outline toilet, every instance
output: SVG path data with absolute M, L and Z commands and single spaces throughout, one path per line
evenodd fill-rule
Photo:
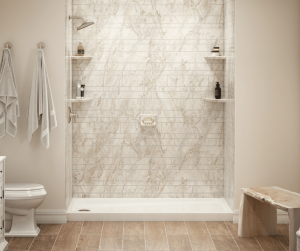
M 10 231 L 5 233 L 5 237 L 35 237 L 39 235 L 40 230 L 36 223 L 35 214 L 36 209 L 44 200 L 47 194 L 47 193 L 43 185 L 38 184 L 24 183 L 5 183 L 5 212 L 12 215 L 12 222 Z

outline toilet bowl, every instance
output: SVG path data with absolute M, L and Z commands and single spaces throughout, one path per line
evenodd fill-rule
M 12 223 L 10 231 L 5 233 L 5 237 L 35 237 L 39 235 L 40 230 L 36 223 L 35 214 L 36 209 L 44 200 L 47 193 L 43 185 L 38 184 L 22 183 L 6 183 L 5 186 L 5 212 L 12 215 Z

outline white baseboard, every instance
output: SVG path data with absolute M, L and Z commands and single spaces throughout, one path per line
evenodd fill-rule
M 37 209 L 36 212 L 36 220 L 38 224 L 60 224 L 67 223 L 66 210 L 62 209 L 63 210 L 53 210 L 41 209 Z
M 277 210 L 277 224 L 288 224 L 289 222 L 289 220 L 288 213 L 281 210 Z M 239 216 L 239 211 L 237 210 L 235 210 L 233 216 L 233 222 L 234 224 L 238 224 Z

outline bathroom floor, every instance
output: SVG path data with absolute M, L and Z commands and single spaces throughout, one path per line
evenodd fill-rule
M 67 224 L 47 225 L 41 225 L 41 234 L 36 238 L 6 238 L 9 243 L 8 250 L 23 251 L 27 250 L 42 251 L 84 251 L 96 251 L 100 250 L 111 251 L 123 250 L 132 251 L 140 251 L 144 250 L 159 251 L 167 250 L 172 251 L 193 251 L 200 250 L 205 251 L 220 250 L 241 250 L 254 251 L 258 250 L 271 251 L 275 251 L 288 250 L 288 225 L 284 224 L 277 226 L 277 235 L 264 237 L 242 238 L 237 238 L 237 225 L 230 222 L 68 222 Z

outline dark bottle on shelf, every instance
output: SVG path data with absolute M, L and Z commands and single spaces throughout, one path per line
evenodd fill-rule
M 81 99 L 84 99 L 84 96 L 85 86 L 86 85 L 82 84 L 80 89 L 81 91 Z
M 221 99 L 221 90 L 219 82 L 216 83 L 215 94 L 215 98 L 217 99 Z

